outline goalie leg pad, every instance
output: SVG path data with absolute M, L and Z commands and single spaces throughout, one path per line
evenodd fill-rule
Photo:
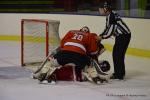
M 48 71 L 53 69 L 54 67 L 54 69 L 58 67 L 59 65 L 56 59 L 51 58 L 50 61 L 47 61 L 41 70 L 41 73 L 47 73 Z
M 61 65 L 59 65 L 56 59 L 51 59 L 49 63 L 50 63 L 49 66 L 49 68 L 47 72 L 47 76 L 49 76 L 53 74 L 53 73 L 56 69 L 60 69 L 61 67 Z
M 98 74 L 95 68 L 93 67 L 88 67 L 90 68 L 86 68 L 88 69 L 86 70 L 89 75 L 89 76 L 93 78 L 98 76 Z
M 50 68 L 52 64 L 51 65 L 52 62 L 51 61 L 47 61 L 41 70 L 41 73 L 47 73 Z
M 86 79 L 91 82 L 93 82 L 97 84 L 97 81 L 99 80 L 96 80 L 98 76 L 98 74 L 95 68 L 93 67 L 89 67 L 85 69 L 83 73 L 83 74 L 85 78 Z
M 40 74 L 38 78 L 39 81 L 43 81 L 44 80 L 52 74 L 53 74 L 54 71 L 58 68 L 60 67 L 58 67 L 59 65 L 57 61 L 57 60 L 52 58 L 52 59 L 49 60 L 51 61 L 47 61 L 43 67 L 40 72 Z
M 105 82 L 103 81 L 108 82 L 108 78 L 109 80 L 108 75 L 103 75 L 99 74 L 95 67 L 93 66 L 91 67 L 89 67 L 84 70 L 83 74 L 87 80 L 93 82 L 97 84 L 98 84 Z

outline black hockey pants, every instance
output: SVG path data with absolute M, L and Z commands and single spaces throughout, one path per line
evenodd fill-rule
M 123 79 L 125 75 L 125 57 L 126 51 L 128 47 L 131 37 L 131 34 L 121 34 L 123 35 L 116 36 L 115 43 L 113 49 L 113 53 L 112 57 L 113 55 L 114 70 L 114 74 L 117 79 Z

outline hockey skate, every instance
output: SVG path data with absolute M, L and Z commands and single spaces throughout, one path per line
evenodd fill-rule
M 97 77 L 92 78 L 93 82 L 97 84 L 100 84 L 106 82 L 106 80 L 101 78 L 97 76 Z
M 45 80 L 45 79 L 47 75 L 47 73 L 41 73 L 38 78 L 38 79 L 40 83 Z
M 43 81 L 41 78 L 42 81 L 39 81 L 39 84 L 44 84 L 49 85 L 56 84 L 56 76 L 54 72 L 53 74 L 52 74 L 48 76 L 45 74 L 44 73 L 42 79 L 44 77 Z M 42 76 L 42 75 L 41 74 L 41 76 Z
M 46 77 L 46 79 L 49 84 L 53 84 L 56 83 L 56 74 L 54 73 Z

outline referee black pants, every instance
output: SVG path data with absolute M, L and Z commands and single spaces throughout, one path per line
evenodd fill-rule
M 125 57 L 126 51 L 128 47 L 131 37 L 131 34 L 121 34 L 123 35 L 116 36 L 115 43 L 113 49 L 113 53 L 112 57 L 113 55 L 114 70 L 114 74 L 117 79 L 123 79 L 125 75 Z

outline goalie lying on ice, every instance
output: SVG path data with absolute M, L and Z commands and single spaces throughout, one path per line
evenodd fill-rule
M 77 79 L 78 81 L 82 81 L 82 79 L 78 77 L 79 76 L 78 74 L 83 70 L 84 70 L 84 74 L 82 75 L 85 75 L 89 81 L 95 82 L 100 81 L 107 80 L 105 77 L 105 79 L 100 76 L 99 74 L 101 74 L 108 75 L 105 73 L 103 73 L 100 67 L 95 67 L 94 64 L 98 65 L 97 54 L 98 56 L 103 49 L 104 51 L 104 47 L 100 48 L 100 44 L 99 46 L 101 39 L 94 33 L 90 33 L 90 31 L 88 27 L 84 27 L 79 30 L 73 30 L 69 31 L 61 41 L 60 50 L 52 57 L 48 57 L 49 60 L 45 60 L 47 61 L 42 65 L 40 70 L 37 72 L 35 76 L 37 77 L 40 82 L 42 82 L 45 80 L 49 81 L 50 83 L 52 79 L 56 79 L 52 76 L 55 74 L 53 74 L 56 69 L 59 69 L 67 65 L 70 65 L 74 67 L 77 75 Z M 95 62 L 94 63 L 92 66 L 91 62 Z M 91 58 L 93 59 L 97 59 L 95 60 L 91 60 Z M 108 69 L 109 71 L 110 67 L 110 65 Z M 87 66 L 89 67 L 86 67 Z M 85 74 L 86 73 L 88 74 Z

